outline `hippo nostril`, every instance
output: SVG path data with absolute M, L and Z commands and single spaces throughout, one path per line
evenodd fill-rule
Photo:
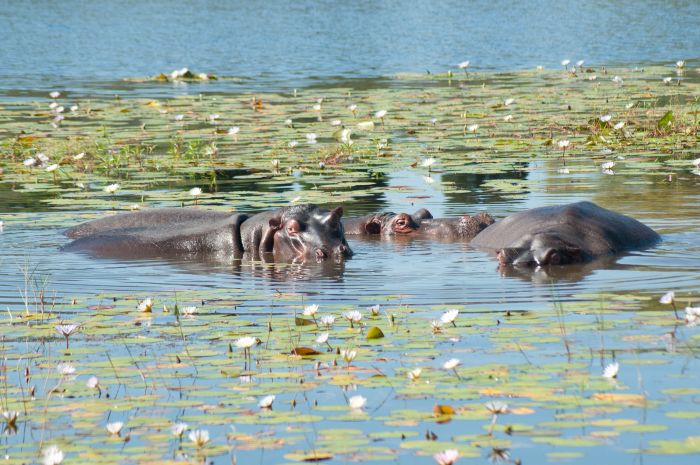
M 344 244 L 342 244 L 337 247 L 336 252 L 339 254 L 347 257 L 352 255 L 352 252 L 348 246 Z
M 324 250 L 320 248 L 317 248 L 315 252 L 317 258 L 322 259 L 326 258 L 327 256 L 327 252 Z

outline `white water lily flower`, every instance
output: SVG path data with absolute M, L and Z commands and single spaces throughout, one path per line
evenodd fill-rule
M 64 454 L 57 445 L 51 445 L 44 450 L 43 455 L 43 465 L 57 465 L 61 464 L 64 458 Z
M 49 104 L 49 108 L 52 110 L 53 110 L 59 106 L 60 105 L 56 102 L 52 102 Z
M 685 61 L 683 60 L 678 60 L 676 63 L 676 67 L 679 69 L 683 69 L 685 66 Z
M 343 349 L 340 354 L 343 359 L 349 364 L 351 362 L 355 359 L 357 355 L 357 351 L 353 349 L 352 350 L 348 349 Z
M 119 190 L 121 186 L 117 183 L 115 183 L 107 186 L 103 188 L 104 192 L 105 192 L 109 194 L 113 194 Z
M 460 360 L 456 358 L 452 358 L 447 361 L 443 364 L 443 368 L 447 370 L 453 370 L 461 364 Z
M 51 172 L 56 170 L 57 169 L 59 165 L 57 164 L 53 164 L 48 166 L 44 169 L 48 172 Z
M 432 157 L 430 157 L 422 160 L 421 166 L 426 167 L 431 167 L 436 161 L 436 159 Z
M 615 362 L 606 366 L 602 375 L 605 378 L 612 379 L 617 378 L 617 377 L 619 370 L 619 363 Z
M 117 421 L 118 422 L 107 423 L 106 428 L 109 434 L 114 435 L 119 435 L 125 423 L 121 422 Z
M 329 333 L 327 332 L 323 332 L 325 333 L 321 333 L 316 339 L 316 343 L 321 344 L 326 344 L 329 338 Z
M 432 177 L 428 176 L 423 176 L 423 179 L 425 183 L 429 184 L 433 184 L 435 181 Z
M 470 63 L 471 62 L 467 60 L 462 62 L 457 65 L 459 69 L 465 69 L 469 67 Z
M 512 120 L 513 119 L 513 115 L 509 115 L 511 114 L 504 116 L 503 119 L 505 122 L 508 122 Z
M 343 128 L 340 134 L 340 140 L 341 142 L 352 146 L 353 142 L 351 139 L 351 134 L 352 130 L 348 128 Z
M 305 136 L 307 140 L 307 142 L 311 144 L 315 144 L 317 141 L 317 134 L 313 133 L 307 133 Z
M 673 78 L 669 76 L 670 77 L 664 77 L 662 80 L 662 82 L 665 84 L 670 84 Z
M 565 59 L 561 61 L 561 65 L 565 67 L 567 67 L 571 62 L 571 60 L 569 59 Z
M 98 388 L 99 384 L 99 381 L 97 377 L 96 376 L 92 376 L 87 380 L 86 385 L 87 387 L 91 389 L 95 389 Z
M 298 142 L 296 141 L 291 141 L 288 143 L 288 147 L 291 149 L 294 149 L 298 144 Z
M 508 98 L 504 101 L 504 105 L 507 106 L 509 106 L 515 102 L 515 99 L 513 98 Z
M 459 314 L 459 310 L 457 309 L 451 309 L 447 311 L 440 317 L 440 321 L 444 324 L 454 323 L 456 319 Z
M 411 370 L 407 373 L 407 377 L 412 381 L 413 381 L 417 380 L 420 376 L 422 372 L 422 368 L 413 368 L 415 369 Z
M 65 109 L 63 106 L 58 106 L 54 108 L 55 113 L 63 113 Z
M 275 395 L 269 395 L 264 397 L 259 401 L 258 406 L 261 408 L 267 409 L 271 408 L 274 401 L 276 397 Z
M 316 111 L 321 111 L 322 109 L 322 108 L 321 104 L 314 104 L 312 107 L 313 110 Z
M 622 122 L 619 122 L 614 125 L 614 129 L 616 130 L 620 130 L 620 129 L 624 128 L 624 127 L 626 123 L 624 121 L 620 121 Z
M 57 325 L 56 324 L 55 329 L 57 332 L 65 337 L 69 336 L 79 328 L 79 325 L 75 324 L 60 324 L 62 325 Z
M 77 154 L 72 157 L 73 160 L 78 161 L 84 158 L 85 154 L 85 152 L 82 152 Z
M 593 75 L 588 76 L 588 78 L 586 78 L 590 81 L 594 81 L 597 80 L 597 77 L 594 73 Z
M 236 126 L 229 128 L 227 132 L 230 135 L 237 135 L 240 131 L 240 127 Z
M 688 306 L 685 310 L 685 315 L 686 323 L 690 326 L 694 326 L 700 323 L 700 307 L 692 307 Z
M 479 127 L 479 125 L 477 124 L 472 124 L 467 126 L 467 131 L 472 133 L 476 133 Z
M 193 187 L 195 188 L 191 188 L 188 192 L 190 196 L 196 197 L 201 195 L 203 191 L 202 190 L 202 189 L 198 187 Z
M 7 425 L 13 427 L 16 423 L 17 420 L 20 413 L 21 412 L 15 411 L 3 411 L 2 415 Z
M 61 93 L 58 91 L 53 91 L 49 93 L 49 96 L 54 99 L 56 99 L 60 97 Z
M 197 309 L 197 307 L 195 306 L 185 306 L 187 307 L 183 307 L 182 312 L 185 316 L 192 316 L 196 313 Z
M 348 403 L 351 409 L 356 410 L 360 410 L 366 405 L 367 399 L 361 395 L 357 395 L 352 397 L 348 398 Z
M 600 116 L 599 119 L 601 122 L 605 123 L 611 120 L 612 116 L 613 115 L 607 114 Z
M 379 316 L 381 308 L 382 307 L 378 304 L 377 304 L 367 308 L 367 309 L 373 317 Z
M 184 117 L 184 115 L 182 114 L 179 114 L 175 115 L 175 120 L 178 121 L 183 121 Z
M 57 366 L 57 371 L 62 375 L 71 375 L 75 373 L 76 372 L 76 368 L 72 365 L 68 363 L 59 363 Z
M 187 429 L 188 428 L 188 424 L 183 422 L 179 422 L 171 426 L 171 431 L 174 436 L 181 437 Z
M 137 309 L 141 312 L 152 312 L 153 302 L 151 298 L 147 298 L 138 303 Z
M 202 430 L 198 429 L 190 432 L 188 436 L 190 440 L 196 447 L 201 448 L 209 442 L 210 438 L 208 430 Z
M 236 347 L 244 349 L 248 349 L 254 346 L 257 342 L 257 338 L 250 336 L 245 336 L 236 340 L 234 344 L 236 345 Z
M 612 169 L 615 165 L 615 162 L 613 161 L 609 161 L 601 164 L 601 168 L 604 170 L 608 170 Z
M 218 114 L 210 114 L 208 117 L 208 119 L 212 122 L 213 122 L 220 118 L 220 115 Z
M 37 159 L 43 164 L 47 163 L 49 161 L 49 157 L 47 156 L 43 153 L 37 153 L 36 156 Z
M 623 84 L 624 82 L 624 81 L 621 77 L 616 75 L 612 78 L 612 82 L 614 82 L 618 84 Z
M 290 118 L 286 118 L 284 122 L 285 126 L 292 127 L 293 125 L 293 120 Z
M 560 149 L 564 149 L 570 146 L 570 141 L 568 140 L 559 140 L 557 143 L 557 144 Z
M 27 167 L 35 166 L 35 165 L 37 162 L 35 158 L 31 157 L 31 158 L 26 159 L 23 161 L 23 165 Z
M 362 313 L 356 310 L 352 310 L 354 311 L 349 311 L 342 314 L 342 316 L 346 319 L 351 322 L 356 323 L 360 322 L 362 319 Z
M 675 292 L 671 291 L 670 291 L 666 293 L 658 300 L 662 304 L 672 304 L 675 298 Z
M 272 168 L 278 169 L 280 166 L 280 161 L 277 159 L 273 159 L 272 161 L 271 159 L 271 165 L 274 167 Z
M 434 460 L 436 461 L 438 465 L 453 465 L 459 457 L 458 451 L 454 449 L 447 449 L 447 450 L 437 453 L 433 455 Z
M 432 320 L 431 323 L 431 329 L 433 333 L 440 333 L 442 330 L 442 322 L 437 320 Z
M 503 402 L 497 401 L 490 401 L 483 405 L 494 415 L 500 414 L 504 414 L 508 413 L 508 404 Z
M 580 68 L 581 67 L 582 67 L 585 62 L 584 60 L 579 60 L 576 62 L 576 66 Z
M 353 113 L 357 111 L 358 106 L 356 104 L 352 104 L 348 106 L 348 109 Z
M 320 318 L 320 323 L 325 326 L 329 327 L 333 325 L 335 321 L 335 316 L 331 315 L 325 315 Z
M 335 119 L 330 122 L 331 127 L 332 126 L 340 126 L 342 125 L 342 121 L 339 119 Z
M 387 111 L 382 109 L 382 110 L 377 111 L 374 116 L 377 118 L 381 119 L 385 117 L 387 113 Z
M 70 107 L 71 112 L 77 112 L 79 108 L 79 106 L 78 105 L 74 105 Z
M 303 315 L 308 316 L 312 316 L 316 314 L 318 312 L 319 306 L 318 304 L 312 304 L 314 305 L 309 305 L 304 308 Z

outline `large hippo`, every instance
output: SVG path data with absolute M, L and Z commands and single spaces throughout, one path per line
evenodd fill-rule
M 536 208 L 511 215 L 485 229 L 472 240 L 471 245 L 476 247 L 495 251 L 501 265 L 511 265 L 521 267 L 537 267 L 587 262 L 599 258 L 648 247 L 660 240 L 660 236 L 650 228 L 634 219 L 600 207 L 593 203 L 585 201 L 566 205 Z
M 458 240 L 467 241 L 472 239 L 481 231 L 494 222 L 493 218 L 485 212 L 472 216 L 466 215 L 456 218 L 433 218 L 430 212 L 425 209 L 420 209 L 411 215 L 404 213 L 382 212 L 361 217 L 344 220 L 346 235 L 373 236 L 406 236 L 445 240 Z
M 97 255 L 128 258 L 208 255 L 239 256 L 248 253 L 254 256 L 271 255 L 277 259 L 297 261 L 312 257 L 320 260 L 331 257 L 350 257 L 352 252 L 345 239 L 343 225 L 341 221 L 343 210 L 339 207 L 331 211 L 312 205 L 297 205 L 251 215 L 213 211 L 193 208 L 176 208 L 156 209 L 116 215 L 88 222 L 69 229 L 64 233 L 75 240 L 66 246 L 64 250 L 87 250 Z

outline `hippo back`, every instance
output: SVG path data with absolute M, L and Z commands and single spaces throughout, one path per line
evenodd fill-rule
M 537 235 L 546 235 L 555 236 L 562 241 L 579 247 L 592 257 L 614 254 L 625 251 L 643 248 L 657 242 L 660 238 L 656 232 L 633 218 L 602 208 L 593 203 L 585 201 L 572 204 L 557 206 L 536 208 L 511 215 L 493 224 L 485 229 L 472 240 L 471 244 L 481 248 L 496 249 L 524 247 Z

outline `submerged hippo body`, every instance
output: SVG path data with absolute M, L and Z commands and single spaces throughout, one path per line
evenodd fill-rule
M 341 222 L 342 208 L 330 211 L 311 205 L 298 205 L 252 215 L 180 208 L 156 209 L 116 215 L 88 222 L 69 229 L 64 233 L 75 240 L 63 248 L 72 251 L 85 250 L 97 255 L 122 258 L 190 256 L 202 256 L 239 257 L 246 253 L 256 256 L 271 255 L 280 260 L 300 260 L 307 258 L 350 257 L 352 253 L 345 239 L 343 226 Z
M 582 263 L 632 250 L 637 250 L 649 247 L 660 240 L 659 235 L 648 227 L 634 219 L 600 207 L 593 203 L 585 201 L 566 205 L 536 208 L 511 215 L 485 229 L 472 240 L 471 245 L 476 247 L 495 251 L 501 265 L 509 265 L 531 267 Z
M 347 235 L 358 236 L 406 236 L 447 240 L 471 240 L 481 231 L 494 222 L 491 216 L 483 212 L 473 216 L 465 215 L 458 218 L 433 218 L 429 211 L 425 209 L 421 209 L 411 215 L 404 213 L 382 212 L 358 218 L 351 218 L 344 221 Z

